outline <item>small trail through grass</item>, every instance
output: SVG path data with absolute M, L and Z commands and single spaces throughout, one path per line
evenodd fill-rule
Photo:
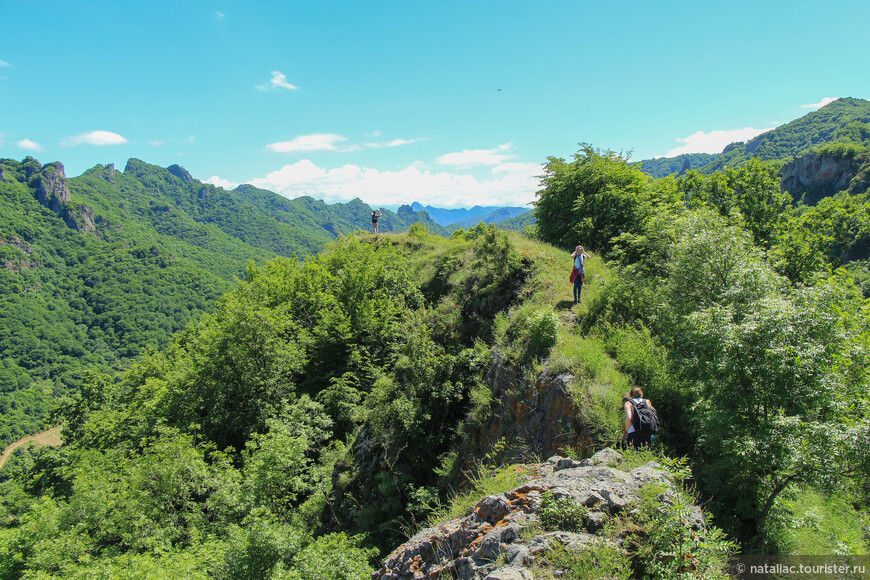
M 14 442 L 7 447 L 0 456 L 0 470 L 4 465 L 13 452 L 19 447 L 30 443 L 34 443 L 38 446 L 57 446 L 61 444 L 61 432 L 62 426 L 57 426 L 42 432 L 24 437 Z

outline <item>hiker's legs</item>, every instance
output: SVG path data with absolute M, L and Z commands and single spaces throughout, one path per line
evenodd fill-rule
M 580 300 L 583 283 L 579 274 L 574 281 L 574 299 L 575 303 L 579 302 Z
M 642 437 L 636 432 L 632 432 L 627 435 L 626 442 L 631 445 L 635 449 L 639 449 L 642 447 L 650 447 L 650 436 Z

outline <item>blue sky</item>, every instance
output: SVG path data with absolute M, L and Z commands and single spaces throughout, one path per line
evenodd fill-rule
M 828 97 L 870 97 L 870 77 L 862 67 L 870 5 L 866 0 L 829 4 L 797 1 L 667 2 L 475 2 L 218 1 L 76 2 L 3 2 L 0 42 L 0 157 L 61 161 L 72 177 L 99 163 L 123 166 L 130 156 L 163 166 L 179 163 L 198 179 L 228 186 L 247 182 L 293 197 L 306 194 L 331 202 L 360 198 L 375 206 L 419 201 L 442 207 L 525 204 L 533 200 L 542 164 L 548 156 L 571 157 L 580 141 L 630 154 L 634 160 L 693 151 L 720 151 L 729 141 L 742 140 L 806 114 Z

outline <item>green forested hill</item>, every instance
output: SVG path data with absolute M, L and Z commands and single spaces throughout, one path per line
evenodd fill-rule
M 870 145 L 870 101 L 854 98 L 841 98 L 800 118 L 771 130 L 747 142 L 731 143 L 721 154 L 693 154 L 676 157 L 647 160 L 640 162 L 644 171 L 654 177 L 661 177 L 694 169 L 705 174 L 711 174 L 727 167 L 735 167 L 755 158 L 765 161 L 776 160 L 786 161 L 815 149 L 827 143 L 842 142 Z
M 216 298 L 229 290 L 251 261 L 262 262 L 275 256 L 310 255 L 341 233 L 370 227 L 370 208 L 358 200 L 334 207 L 306 197 L 291 201 L 270 192 L 243 187 L 231 192 L 197 181 L 180 167 L 161 168 L 131 158 L 123 172 L 99 164 L 79 177 L 67 179 L 60 164 L 43 165 L 29 157 L 22 162 L 0 159 L 0 444 L 43 427 L 45 416 L 58 396 L 79 384 L 84 368 L 121 369 L 147 347 L 158 347 L 202 312 L 211 309 Z M 418 220 L 441 232 L 426 216 L 402 209 L 396 214 L 385 211 L 383 230 L 405 229 Z
M 663 177 L 675 174 L 681 174 L 692 169 L 697 169 L 709 163 L 716 158 L 718 154 L 698 153 L 693 153 L 689 154 L 685 154 L 674 157 L 662 157 L 646 160 L 636 163 L 641 166 L 644 172 L 654 177 Z
M 156 577 L 342 579 L 368 578 L 374 558 L 455 508 L 467 514 L 477 500 L 520 485 L 524 463 L 550 445 L 575 458 L 621 442 L 626 419 L 620 400 L 630 388 L 641 387 L 664 419 L 653 450 L 627 455 L 635 466 L 656 460 L 676 481 L 685 481 L 731 539 L 747 554 L 867 554 L 870 511 L 868 403 L 870 335 L 870 200 L 863 124 L 850 121 L 818 155 L 845 156 L 859 167 L 846 190 L 803 207 L 780 188 L 783 163 L 753 159 L 708 176 L 698 171 L 655 180 L 614 152 L 583 145 L 571 160 L 549 157 L 529 237 L 481 224 L 443 239 L 417 224 L 401 235 L 350 235 L 301 260 L 282 256 L 245 268 L 246 260 L 277 255 L 287 247 L 369 222 L 369 208 L 352 201 L 331 215 L 314 199 L 286 200 L 246 186 L 230 192 L 199 183 L 178 167 L 158 168 L 133 160 L 123 174 L 103 166 L 67 181 L 60 165 L 2 161 L 0 219 L 3 317 L 4 412 L 22 423 L 66 391 L 55 416 L 64 423 L 62 448 L 16 452 L 0 477 L 0 578 L 119 577 L 131 570 Z M 690 565 L 718 565 L 732 551 L 720 529 L 701 526 L 714 541 L 680 531 L 687 512 L 656 509 L 663 490 L 652 487 L 641 519 L 633 512 L 609 515 L 603 527 L 624 541 L 619 558 L 639 576 L 669 580 L 689 569 L 678 553 L 690 553 Z M 590 251 L 580 303 L 570 301 L 569 252 L 579 241 Z M 601 527 L 570 501 L 547 508 L 562 522 Z M 565 549 L 564 557 L 596 569 L 603 552 Z M 413 218 L 411 208 L 401 208 L 394 219 Z
M 531 226 L 535 224 L 535 214 L 533 209 L 509 219 L 500 222 L 496 225 L 500 229 L 518 231 L 523 232 L 527 226 Z

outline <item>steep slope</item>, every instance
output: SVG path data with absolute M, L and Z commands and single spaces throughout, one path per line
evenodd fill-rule
M 534 210 L 529 210 L 512 218 L 497 223 L 497 227 L 501 229 L 517 231 L 523 232 L 526 227 L 534 225 L 536 221 Z
M 481 222 L 489 224 L 500 224 L 517 216 L 524 214 L 529 211 L 525 208 L 514 208 L 507 207 L 503 208 L 499 208 L 482 216 L 467 219 L 450 224 L 446 227 L 450 232 L 460 228 L 467 228 Z
M 840 98 L 826 106 L 756 137 L 749 141 L 729 144 L 720 154 L 691 154 L 668 159 L 664 158 L 640 161 L 643 170 L 654 177 L 661 177 L 694 169 L 705 174 L 710 174 L 729 166 L 733 167 L 744 163 L 751 158 L 786 161 L 804 154 L 824 144 L 840 141 L 862 143 L 870 136 L 870 101 L 854 98 Z
M 21 163 L 3 159 L 5 181 L 0 182 L 0 323 L 0 404 L 3 410 L 0 426 L 0 441 L 38 430 L 56 397 L 77 386 L 87 366 L 105 370 L 124 368 L 144 347 L 161 345 L 232 286 L 233 277 L 242 274 L 249 259 L 263 260 L 275 254 L 237 242 L 213 226 L 200 225 L 179 213 L 163 222 L 184 231 L 187 240 L 161 235 L 147 222 L 159 213 L 149 201 L 134 194 L 124 198 L 120 187 L 109 183 L 100 189 L 110 195 L 95 194 L 90 176 L 77 183 L 64 177 L 61 164 L 42 165 L 30 158 Z M 117 176 L 126 191 L 131 182 Z
M 164 345 L 170 336 L 205 311 L 243 275 L 250 261 L 261 263 L 276 256 L 302 256 L 315 253 L 340 234 L 370 227 L 371 209 L 359 200 L 333 207 L 307 197 L 289 201 L 273 193 L 244 186 L 232 192 L 200 182 L 176 164 L 166 169 L 131 158 L 123 172 L 100 164 L 76 178 L 66 178 L 62 163 L 42 164 L 34 158 L 21 161 L 0 159 L 0 337 L 0 444 L 39 430 L 56 398 L 77 387 L 87 369 L 121 370 L 144 349 Z M 381 231 L 403 229 L 420 220 L 436 233 L 447 233 L 424 214 L 405 208 L 383 215 Z

